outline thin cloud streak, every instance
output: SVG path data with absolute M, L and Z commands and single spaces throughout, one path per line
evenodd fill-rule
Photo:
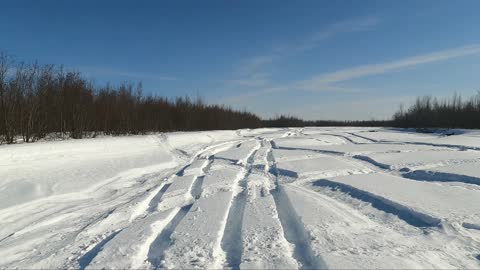
M 465 56 L 480 54 L 480 45 L 474 45 L 470 46 L 466 46 L 447 50 L 439 51 L 428 54 L 411 57 L 385 63 L 366 65 L 340 70 L 334 72 L 322 74 L 315 76 L 310 79 L 296 83 L 296 88 L 314 91 L 320 90 L 332 84 L 349 80 L 368 76 L 381 74 L 389 72 L 419 65 L 442 61 Z
M 344 33 L 351 33 L 369 31 L 373 30 L 381 21 L 378 17 L 369 16 L 371 17 L 356 18 L 351 20 L 343 21 L 332 24 L 324 29 L 315 33 L 307 39 L 302 43 L 295 46 L 292 50 L 300 51 L 312 49 L 318 46 L 323 41 L 333 37 L 333 36 Z
M 370 17 L 365 17 L 342 21 L 334 23 L 317 32 L 316 32 L 305 38 L 301 41 L 293 44 L 281 45 L 273 49 L 268 53 L 247 59 L 241 63 L 239 67 L 234 72 L 235 79 L 226 80 L 227 84 L 232 85 L 236 84 L 240 86 L 254 86 L 267 85 L 269 82 L 266 77 L 270 74 L 268 68 L 280 59 L 291 56 L 302 51 L 313 49 L 318 46 L 324 41 L 337 35 L 344 33 L 350 33 L 368 31 L 372 30 L 380 23 L 380 19 L 375 17 L 369 16 Z M 258 77 L 262 77 L 262 81 L 259 81 Z
M 336 86 L 335 83 L 337 83 L 373 75 L 383 74 L 388 72 L 397 71 L 407 68 L 430 63 L 444 61 L 451 59 L 472 55 L 480 55 L 480 44 L 439 51 L 427 54 L 404 58 L 390 62 L 368 65 L 364 65 L 340 70 L 328 73 L 324 73 L 314 76 L 310 79 L 291 82 L 287 85 L 281 86 L 270 86 L 265 88 L 261 88 L 256 91 L 249 92 L 245 94 L 228 97 L 222 100 L 226 102 L 239 102 L 246 99 L 273 93 L 297 90 L 323 92 L 330 91 L 353 92 L 360 92 L 365 90 L 360 88 L 353 88 Z

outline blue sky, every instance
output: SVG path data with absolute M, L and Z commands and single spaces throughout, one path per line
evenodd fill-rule
M 180 95 L 201 96 L 210 103 L 222 103 L 237 108 L 250 110 L 265 118 L 279 114 L 290 114 L 309 119 L 387 119 L 403 103 L 408 104 L 418 95 L 450 96 L 455 92 L 468 96 L 475 94 L 480 88 L 480 1 L 474 0 L 451 1 L 441 0 L 419 1 L 339 1 L 70 1 L 3 1 L 0 19 L 0 49 L 24 61 L 37 61 L 44 64 L 61 64 L 68 68 L 80 71 L 97 83 L 131 81 L 142 81 L 145 93 L 172 97 Z

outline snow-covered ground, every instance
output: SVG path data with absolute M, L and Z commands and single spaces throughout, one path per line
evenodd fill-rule
M 92 268 L 232 268 L 236 269 L 269 268 L 480 268 L 480 132 L 460 130 L 450 137 L 440 133 L 424 134 L 390 129 L 370 128 L 291 128 L 156 134 L 146 136 L 110 137 L 0 146 L 0 268 Z

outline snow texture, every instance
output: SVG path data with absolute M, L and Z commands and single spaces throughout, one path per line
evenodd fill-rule
M 457 130 L 447 137 L 441 132 L 423 134 L 407 130 L 376 128 L 288 128 L 199 132 L 180 132 L 141 136 L 113 137 L 0 146 L 0 268 L 40 269 L 44 268 L 115 269 L 131 268 L 152 269 L 206 268 L 249 269 L 331 269 L 385 268 L 400 269 L 425 268 L 480 268 L 480 131 Z

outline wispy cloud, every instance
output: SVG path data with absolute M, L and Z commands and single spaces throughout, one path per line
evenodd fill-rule
M 244 60 L 241 64 L 235 71 L 235 75 L 243 76 L 247 75 L 251 75 L 251 74 L 256 72 L 262 68 L 266 65 L 268 65 L 272 63 L 278 55 L 272 54 L 268 54 L 270 55 L 265 55 L 254 57 Z
M 251 74 L 250 74 L 246 77 L 242 77 L 238 79 L 235 79 L 224 81 L 228 84 L 236 85 L 240 86 L 253 87 L 265 86 L 269 81 L 269 75 L 265 73 L 253 73 Z
M 322 29 L 307 36 L 297 42 L 289 44 L 284 44 L 278 45 L 265 54 L 249 58 L 241 62 L 234 72 L 234 79 L 226 80 L 226 83 L 230 85 L 247 86 L 260 86 L 269 84 L 268 78 L 271 72 L 271 66 L 278 60 L 294 55 L 299 52 L 312 49 L 320 45 L 324 41 L 337 35 L 344 33 L 351 33 L 372 30 L 380 22 L 380 18 L 371 17 L 365 17 L 336 22 L 327 26 Z
M 371 16 L 367 17 L 357 18 L 349 20 L 334 23 L 319 31 L 314 33 L 309 37 L 303 41 L 293 47 L 294 50 L 305 50 L 312 49 L 316 47 L 323 41 L 333 37 L 339 34 L 346 33 L 350 33 L 368 31 L 372 30 L 379 24 L 381 20 L 376 17 Z
M 316 91 L 320 91 L 330 87 L 335 83 L 341 82 L 363 77 L 380 74 L 415 66 L 425 64 L 447 60 L 464 56 L 480 54 L 480 45 L 472 45 L 446 50 L 438 51 L 427 54 L 410 57 L 389 62 L 369 65 L 365 65 L 344 69 L 329 73 L 325 73 L 317 75 L 307 80 L 297 82 L 293 85 L 298 89 Z
M 269 84 L 265 87 L 260 87 L 253 91 L 239 95 L 234 96 L 224 99 L 225 102 L 238 102 L 250 98 L 277 92 L 293 91 L 297 90 L 310 91 L 322 91 L 351 92 L 362 92 L 366 89 L 343 87 L 336 85 L 336 83 L 344 82 L 349 80 L 401 70 L 407 68 L 425 64 L 443 61 L 456 58 L 474 55 L 480 55 L 480 44 L 478 44 L 433 52 L 426 54 L 403 58 L 388 62 L 368 65 L 363 65 L 355 67 L 343 69 L 332 72 L 318 74 L 308 79 L 295 81 L 289 83 L 281 86 Z
M 276 55 L 265 55 L 248 59 L 242 62 L 235 70 L 233 75 L 233 79 L 229 79 L 224 81 L 227 85 L 240 86 L 251 86 L 249 87 L 258 86 L 264 86 L 269 83 L 270 71 L 266 67 L 271 64 L 272 64 L 276 57 L 279 57 Z
M 123 77 L 132 79 L 145 80 L 168 81 L 174 81 L 178 79 L 176 77 L 156 74 L 140 72 L 128 72 L 109 68 L 91 67 L 80 67 L 75 69 L 77 69 L 90 75 L 105 76 L 112 76 Z
M 266 87 L 260 88 L 261 89 L 255 91 L 245 92 L 244 93 L 226 97 L 220 98 L 215 102 L 222 103 L 227 103 L 231 104 L 240 103 L 244 102 L 246 100 L 257 97 L 262 95 L 271 94 L 287 91 L 290 88 L 287 86 L 274 86 L 270 87 Z

